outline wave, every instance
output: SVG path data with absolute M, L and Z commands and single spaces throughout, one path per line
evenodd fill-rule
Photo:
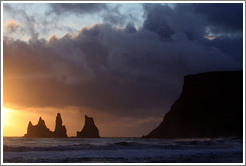
M 3 147 L 3 151 L 6 152 L 15 152 L 36 151 L 62 151 L 83 150 L 120 150 L 125 149 L 132 150 L 137 149 L 135 150 L 148 149 L 163 149 L 180 150 L 189 148 L 190 149 L 196 149 L 201 148 L 199 149 L 218 148 L 229 148 L 233 146 L 231 145 L 225 145 L 208 143 L 208 142 L 198 144 L 197 142 L 178 142 L 177 144 L 173 145 L 157 145 L 143 144 L 132 142 L 115 142 L 117 143 L 109 144 L 104 146 L 100 145 L 91 145 L 87 144 L 71 145 L 62 145 L 45 147 L 39 146 L 31 146 L 33 147 L 27 146 L 10 146 L 4 145 Z
M 111 163 L 132 163 L 136 162 L 147 163 L 164 163 L 206 162 L 230 162 L 234 163 L 238 162 L 242 162 L 243 156 L 243 140 L 241 139 L 215 138 L 197 139 L 146 139 L 124 138 L 112 138 L 90 139 L 34 139 L 12 138 L 5 138 L 3 146 L 3 159 L 4 163 Z
M 226 148 L 232 148 L 237 147 L 241 148 L 243 143 L 242 139 L 232 139 L 219 138 L 215 139 L 189 139 L 165 140 L 161 139 L 157 140 L 142 139 L 138 139 L 134 140 L 135 139 L 127 140 L 104 139 L 100 142 L 97 140 L 92 141 L 90 140 L 71 139 L 63 140 L 40 140 L 36 143 L 32 142 L 36 140 L 29 141 L 31 140 L 24 140 L 20 139 L 14 140 L 19 143 L 10 145 L 11 141 L 7 144 L 3 145 L 3 152 L 15 152 L 38 151 L 62 151 L 85 150 L 125 150 L 123 149 L 130 150 L 138 150 L 165 149 L 175 150 L 190 149 L 200 149 L 219 148 L 217 149 Z M 80 142 L 84 140 L 86 142 Z
M 183 145 L 156 145 L 144 143 L 130 142 L 126 142 L 122 141 L 124 142 L 109 143 L 111 144 L 104 145 L 100 145 L 82 144 L 67 145 L 47 146 L 10 146 L 4 145 L 3 147 L 3 151 L 6 152 L 16 152 L 35 151 L 63 151 L 82 150 L 120 150 L 125 149 L 132 150 L 137 149 L 135 150 L 148 149 L 182 149 Z
M 6 152 L 15 152 L 34 151 L 60 151 L 79 150 L 101 150 L 99 149 L 106 150 L 113 150 L 125 148 L 137 148 L 146 147 L 146 145 L 134 142 L 117 142 L 115 143 L 114 143 L 106 145 L 96 145 L 84 144 L 66 145 L 48 146 L 50 147 L 44 146 L 10 146 L 4 145 L 3 147 L 3 151 Z

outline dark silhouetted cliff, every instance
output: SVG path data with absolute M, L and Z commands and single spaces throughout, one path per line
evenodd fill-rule
M 183 90 L 179 98 L 172 106 L 170 111 L 165 116 L 162 123 L 145 137 L 150 138 L 165 138 L 210 137 L 243 136 L 243 71 L 231 71 L 229 72 L 211 72 L 185 76 L 184 81 Z
M 94 121 L 92 117 L 87 117 L 89 116 L 85 115 L 85 124 L 81 132 L 77 132 L 77 137 L 80 138 L 97 138 L 101 137 L 99 136 L 99 132 L 98 129 L 94 123 Z
M 60 113 L 58 113 L 56 119 L 56 127 L 54 132 L 50 131 L 46 126 L 44 120 L 40 117 L 37 125 L 32 125 L 31 121 L 30 120 L 28 126 L 27 130 L 27 134 L 24 135 L 25 138 L 60 138 L 67 137 L 66 131 L 66 127 L 64 126 L 62 126 L 62 121 Z

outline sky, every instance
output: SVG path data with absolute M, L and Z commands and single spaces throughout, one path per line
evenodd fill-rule
M 56 113 L 60 112 L 69 136 L 75 136 L 77 131 L 81 131 L 84 124 L 84 115 L 92 116 L 100 132 L 100 136 L 107 137 L 140 137 L 147 134 L 159 125 L 163 118 L 182 91 L 183 79 L 185 75 L 214 71 L 243 70 L 243 3 L 148 3 L 15 3 L 3 3 L 3 125 L 3 136 L 23 136 L 26 132 L 28 122 L 37 123 L 40 116 L 44 119 L 48 128 L 54 131 Z

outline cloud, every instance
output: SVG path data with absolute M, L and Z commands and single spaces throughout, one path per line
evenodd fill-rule
M 77 32 L 78 28 L 82 27 L 86 25 L 92 25 L 97 21 L 101 23 L 104 22 L 116 26 L 121 26 L 123 27 L 129 23 L 135 22 L 139 24 L 142 17 L 136 16 L 136 10 L 131 12 L 131 9 L 134 9 L 134 6 L 127 6 L 128 10 L 123 12 L 121 10 L 122 6 L 118 4 L 92 3 L 93 4 L 84 3 L 77 3 L 73 4 L 63 3 L 41 4 L 11 4 L 5 3 L 3 8 L 5 15 L 7 15 L 20 23 L 22 26 L 18 28 L 19 35 L 7 34 L 5 30 L 3 35 L 9 38 L 19 39 L 27 41 L 30 40 L 35 40 L 43 38 L 47 38 L 54 33 L 54 28 L 56 33 L 60 36 L 67 32 L 72 33 Z M 42 9 L 36 11 L 29 8 L 35 9 L 37 7 Z M 81 25 L 78 24 L 81 23 Z
M 5 4 L 3 9 L 5 9 L 3 10 L 13 16 L 16 20 L 19 19 L 22 21 L 20 23 L 24 26 L 20 27 L 22 28 L 21 31 L 22 33 L 26 32 L 30 35 L 32 39 L 37 39 L 38 37 L 38 33 L 35 28 L 36 27 L 35 25 L 37 22 L 35 17 L 33 16 L 29 16 L 26 12 L 25 10 L 19 9 L 13 9 L 9 4 Z
M 146 19 L 143 26 L 144 29 L 152 31 L 157 33 L 161 36 L 163 40 L 170 40 L 171 36 L 175 34 L 176 32 L 180 32 L 185 33 L 188 38 L 190 39 L 199 38 L 205 35 L 205 28 L 204 24 L 205 20 L 200 17 L 194 12 L 193 5 L 179 4 L 174 7 L 171 7 L 167 5 L 156 5 L 148 4 L 144 6 L 146 18 Z
M 220 4 L 222 3 L 212 4 L 207 3 L 205 4 L 193 4 L 195 9 L 195 12 L 200 14 L 205 17 L 204 18 L 208 20 L 210 25 L 212 29 L 215 33 L 233 33 L 237 32 L 242 33 L 243 27 L 243 4 L 237 3 L 230 3 Z
M 219 26 L 223 25 L 215 25 L 211 19 L 205 19 L 204 13 L 199 14 L 194 6 L 177 6 L 173 8 L 160 5 L 145 6 L 146 19 L 142 28 L 136 29 L 134 24 L 129 24 L 124 28 L 119 28 L 109 24 L 96 24 L 90 27 L 85 27 L 78 31 L 76 35 L 68 34 L 60 38 L 54 35 L 47 40 L 37 40 L 26 42 L 21 41 L 5 40 L 3 45 L 4 59 L 4 103 L 12 103 L 29 107 L 64 107 L 71 106 L 84 107 L 114 115 L 119 115 L 123 117 L 136 116 L 148 116 L 152 115 L 161 116 L 168 110 L 181 91 L 184 75 L 217 70 L 235 70 L 242 69 L 242 36 L 222 35 L 213 40 L 209 40 L 203 37 L 207 34 L 206 29 L 207 25 Z M 230 34 L 238 31 L 231 28 Z
M 237 35 L 242 36 L 243 21 L 243 8 L 242 4 L 211 4 L 207 3 L 205 4 L 196 3 L 192 4 L 176 4 L 174 8 L 166 5 L 144 5 L 145 13 L 147 18 L 144 23 L 144 28 L 159 33 L 165 40 L 170 39 L 170 36 L 177 32 L 183 32 L 190 38 L 188 39 L 200 38 L 211 33 L 215 35 L 217 34 L 222 35 Z
M 5 28 L 11 33 L 13 33 L 17 31 L 17 30 L 20 26 L 18 22 L 14 20 L 7 20 L 5 24 Z
M 203 45 L 210 45 L 209 47 L 213 46 L 226 53 L 230 56 L 236 57 L 240 63 L 242 61 L 243 39 L 243 31 L 242 27 L 243 21 L 243 9 L 242 4 L 237 3 L 231 4 L 217 4 L 211 3 L 202 4 L 198 3 L 188 4 L 180 4 L 175 4 L 174 6 L 151 4 L 144 4 L 145 15 L 146 19 L 143 25 L 143 29 L 154 32 L 160 36 L 162 40 L 169 41 L 173 41 L 178 36 L 183 38 L 187 37 L 189 41 L 194 41 L 199 42 Z M 209 36 L 217 40 L 210 41 L 203 39 Z
M 89 16 L 93 18 L 90 19 L 95 19 L 91 16 L 96 16 L 96 20 L 97 19 L 101 19 L 104 23 L 108 23 L 112 25 L 119 26 L 124 26 L 129 23 L 134 22 L 140 24 L 141 22 L 142 16 L 139 14 L 141 10 L 141 5 L 136 6 L 136 4 L 131 5 L 127 4 L 120 4 L 114 3 L 110 4 L 106 3 L 68 3 L 51 3 L 53 4 L 49 4 L 50 9 L 46 12 L 46 15 L 51 16 L 49 15 L 55 14 L 57 19 L 58 18 L 64 18 L 64 16 L 70 14 L 70 15 L 81 16 Z M 125 8 L 123 12 L 122 8 Z M 137 12 L 138 16 L 135 16 Z
M 18 23 L 22 25 L 18 27 L 19 36 L 23 41 L 23 36 L 27 38 L 27 40 L 37 40 L 50 33 L 50 35 L 52 30 L 52 34 L 54 29 L 58 32 L 65 30 L 67 32 L 73 32 L 75 29 L 66 25 L 62 25 L 57 22 L 61 19 L 58 17 L 56 17 L 52 15 L 47 16 L 43 13 L 35 13 L 35 10 L 31 10 L 31 14 L 29 8 L 34 8 L 36 7 L 32 5 L 39 5 L 37 4 L 32 4 L 24 5 L 26 4 L 21 4 L 20 3 L 21 7 L 17 8 L 11 4 L 5 3 L 3 6 L 4 13 L 9 16 L 13 18 L 14 18 L 15 21 L 18 20 Z M 15 35 L 10 35 L 5 33 L 5 31 L 4 31 L 3 35 L 8 38 L 12 38 L 16 37 L 16 33 Z
M 87 14 L 91 14 L 99 12 L 105 9 L 107 9 L 107 7 L 105 3 L 51 3 L 53 4 L 49 4 L 49 5 L 51 9 L 48 13 L 50 14 L 53 13 L 57 14 L 57 15 L 69 13 L 80 15 Z

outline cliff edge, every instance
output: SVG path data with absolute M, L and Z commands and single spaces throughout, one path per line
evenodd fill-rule
M 211 72 L 185 76 L 184 81 L 183 89 L 181 94 L 177 101 L 173 104 L 169 112 L 165 115 L 163 120 L 159 126 L 148 134 L 145 138 L 180 138 L 203 137 L 221 137 L 234 136 L 243 137 L 243 71 L 228 71 L 223 72 Z

